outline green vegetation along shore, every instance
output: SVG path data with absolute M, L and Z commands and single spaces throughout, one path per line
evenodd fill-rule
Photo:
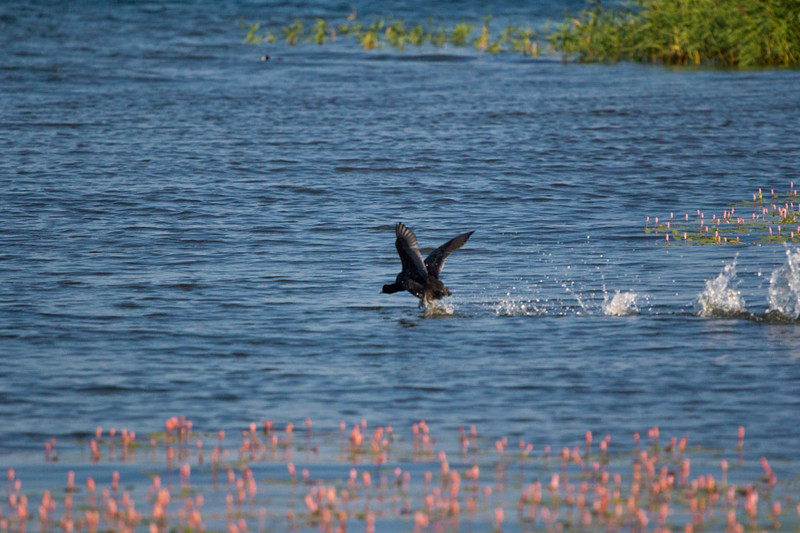
M 796 0 L 633 0 L 606 7 L 596 0 L 574 17 L 567 17 L 563 23 L 549 24 L 540 32 L 535 29 L 511 26 L 496 30 L 489 15 L 477 24 L 460 21 L 456 25 L 440 23 L 408 24 L 401 20 L 374 19 L 364 23 L 353 13 L 340 23 L 318 19 L 306 26 L 299 20 L 278 29 L 262 30 L 261 25 L 242 22 L 246 42 L 253 44 L 284 42 L 293 46 L 305 41 L 320 45 L 350 39 L 366 50 L 390 47 L 403 52 L 409 47 L 434 46 L 472 47 L 485 53 L 517 53 L 534 58 L 544 54 L 582 62 L 606 62 L 629 61 L 674 65 L 748 66 L 790 66 L 800 64 L 800 3 Z
M 796 0 L 636 0 L 611 9 L 605 9 L 600 2 L 582 11 L 577 17 L 565 22 L 549 37 L 555 49 L 561 53 L 585 62 L 604 61 L 630 61 L 659 63 L 673 65 L 706 64 L 728 66 L 800 65 L 800 3 Z

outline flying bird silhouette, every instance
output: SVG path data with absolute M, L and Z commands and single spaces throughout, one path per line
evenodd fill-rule
M 458 235 L 430 253 L 427 258 L 423 261 L 416 237 L 413 232 L 402 223 L 398 223 L 395 227 L 396 237 L 395 245 L 402 263 L 402 271 L 398 274 L 394 283 L 383 285 L 381 293 L 392 294 L 403 290 L 407 291 L 420 299 L 420 304 L 426 304 L 452 294 L 444 285 L 439 278 L 446 258 L 453 252 L 463 246 L 474 232 L 472 231 Z

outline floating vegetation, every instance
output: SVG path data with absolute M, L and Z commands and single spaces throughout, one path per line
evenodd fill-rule
M 370 426 L 367 421 L 320 430 L 308 419 L 296 428 L 291 421 L 280 425 L 264 420 L 227 436 L 225 431 L 204 432 L 184 418 L 170 418 L 163 431 L 142 438 L 131 432 L 96 428 L 89 442 L 47 441 L 42 459 L 4 457 L 7 478 L 5 499 L 0 504 L 0 528 L 3 532 L 48 531 L 124 532 L 273 531 L 455 531 L 463 528 L 478 531 L 727 531 L 798 530 L 796 460 L 781 458 L 777 472 L 765 456 L 747 452 L 744 427 L 734 428 L 710 449 L 691 444 L 686 436 L 662 438 L 657 427 L 619 440 L 608 435 L 597 438 L 589 430 L 570 446 L 547 442 L 531 427 L 533 442 L 480 434 L 475 426 L 461 428 L 457 434 L 439 434 L 423 420 L 405 427 Z
M 484 17 L 480 25 L 462 21 L 448 29 L 445 25 L 435 25 L 430 19 L 424 24 L 407 25 L 403 20 L 375 18 L 367 22 L 359 21 L 354 13 L 338 23 L 316 18 L 312 27 L 306 33 L 303 22 L 297 20 L 279 30 L 262 30 L 261 24 L 250 24 L 240 19 L 240 26 L 245 33 L 244 40 L 247 44 L 257 45 L 265 43 L 271 44 L 282 41 L 292 47 L 304 43 L 313 43 L 319 45 L 337 42 L 337 37 L 354 41 L 364 50 L 392 48 L 403 53 L 408 46 L 421 47 L 426 44 L 438 48 L 449 46 L 460 48 L 473 47 L 477 50 L 492 54 L 507 52 L 518 53 L 528 57 L 538 57 L 541 49 L 551 53 L 556 53 L 544 43 L 540 43 L 538 32 L 529 28 L 524 29 L 518 26 L 509 27 L 498 33 L 490 31 L 491 16 Z
M 694 217 L 686 213 L 683 218 L 674 218 L 673 213 L 666 217 L 655 217 L 651 223 L 651 217 L 646 217 L 644 230 L 646 234 L 657 236 L 666 244 L 725 245 L 793 243 L 800 242 L 800 201 L 792 182 L 788 193 L 780 194 L 771 189 L 768 199 L 764 197 L 761 189 L 749 200 L 730 205 L 730 209 L 723 211 L 722 215 L 713 214 L 709 220 L 698 208 Z
M 585 62 L 610 61 L 626 61 L 649 62 L 673 65 L 695 65 L 706 64 L 726 66 L 800 65 L 800 14 L 796 0 L 631 0 L 607 9 L 598 1 L 561 25 L 549 38 L 559 52 Z

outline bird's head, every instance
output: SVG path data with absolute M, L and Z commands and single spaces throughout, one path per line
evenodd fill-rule
M 395 285 L 384 284 L 382 287 L 381 294 L 392 294 L 398 292 L 400 289 Z

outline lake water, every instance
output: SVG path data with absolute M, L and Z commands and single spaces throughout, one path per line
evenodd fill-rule
M 570 444 L 589 430 L 624 440 L 651 427 L 705 446 L 735 443 L 738 426 L 745 425 L 752 454 L 794 460 L 800 445 L 800 330 L 795 322 L 765 318 L 772 272 L 788 262 L 784 245 L 686 246 L 644 232 L 645 219 L 718 214 L 762 189 L 784 193 L 800 181 L 800 72 L 675 69 L 634 65 L 581 65 L 510 55 L 489 56 L 470 49 L 361 51 L 353 44 L 248 46 L 237 18 L 277 25 L 317 15 L 345 17 L 351 5 L 320 2 L 267 5 L 251 3 L 43 3 L 11 1 L 0 9 L 0 463 L 49 440 L 89 436 L 97 425 L 157 431 L 169 416 L 185 415 L 207 430 L 240 429 L 262 418 L 299 423 L 309 416 L 319 428 L 364 420 L 407 428 L 420 419 L 446 432 L 475 423 L 485 435 L 523 437 L 537 446 Z M 399 270 L 393 225 L 400 220 L 415 231 L 424 253 L 459 233 L 476 230 L 465 247 L 448 258 L 442 277 L 453 294 L 437 311 L 420 309 L 411 294 L 378 294 Z M 745 311 L 733 318 L 700 318 L 695 305 L 706 284 L 733 262 Z M 422 12 L 443 21 L 475 20 L 487 12 L 481 5 L 371 4 L 373 12 L 409 17 Z M 577 6 L 555 1 L 530 13 L 523 4 L 492 4 L 491 13 L 539 24 Z

